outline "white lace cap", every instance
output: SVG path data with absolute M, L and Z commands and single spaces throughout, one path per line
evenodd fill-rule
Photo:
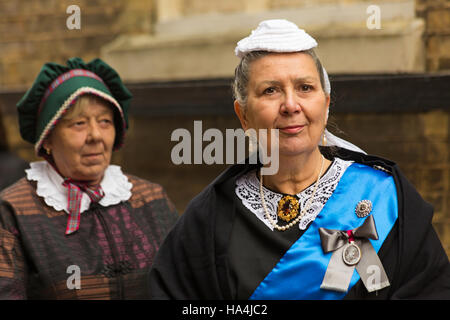
M 315 39 L 295 24 L 285 19 L 274 19 L 261 21 L 257 28 L 251 32 L 251 35 L 239 41 L 235 49 L 235 54 L 241 59 L 246 53 L 254 51 L 283 52 L 298 52 L 308 50 L 314 48 L 318 45 Z M 325 128 L 325 134 L 328 146 L 336 146 L 358 152 L 365 153 L 362 149 L 351 143 L 334 135 Z M 322 65 L 324 80 L 324 90 L 329 96 L 331 93 L 331 86 L 328 75 L 324 67 Z M 328 112 L 327 117 L 328 120 Z
M 261 22 L 256 29 L 251 32 L 251 35 L 239 41 L 235 49 L 235 54 L 241 59 L 247 52 L 258 51 L 283 52 L 295 52 L 308 50 L 317 46 L 316 40 L 292 22 L 282 19 L 275 19 L 271 20 L 266 20 Z

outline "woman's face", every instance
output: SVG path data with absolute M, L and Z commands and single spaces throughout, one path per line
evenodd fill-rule
M 276 53 L 267 55 L 251 63 L 249 73 L 247 106 L 243 109 L 235 100 L 235 110 L 245 131 L 250 128 L 256 129 L 279 129 L 279 150 L 280 156 L 297 155 L 306 152 L 311 152 L 317 147 L 325 128 L 327 111 L 329 104 L 329 96 L 325 95 L 320 82 L 320 78 L 313 58 L 305 53 L 298 52 L 296 53 Z
M 96 99 L 90 99 L 82 105 L 80 112 L 74 117 L 63 117 L 57 124 L 44 144 L 44 149 L 50 149 L 57 168 L 64 177 L 76 180 L 89 181 L 89 183 L 96 184 L 101 182 L 104 172 L 110 163 L 115 137 L 114 117 L 113 112 L 106 103 Z

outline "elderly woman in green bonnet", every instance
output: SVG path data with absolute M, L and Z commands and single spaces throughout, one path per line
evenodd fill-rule
M 178 217 L 174 207 L 161 186 L 122 172 L 120 166 L 110 165 L 112 152 L 122 146 L 128 124 L 127 113 L 132 96 L 114 70 L 99 58 L 85 64 L 80 58 L 73 58 L 67 61 L 67 66 L 50 63 L 45 64 L 31 88 L 18 103 L 19 122 L 21 135 L 25 140 L 34 144 L 36 154 L 46 160 L 31 163 L 25 177 L 0 193 L 0 298 L 7 299 L 41 298 L 50 299 L 116 299 L 148 297 L 144 280 L 158 248 L 165 234 Z

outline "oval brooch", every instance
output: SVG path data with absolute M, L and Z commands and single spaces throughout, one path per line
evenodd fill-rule
M 297 198 L 293 196 L 287 195 L 285 195 L 280 201 L 279 200 L 277 213 L 279 218 L 287 222 L 288 222 L 293 219 L 298 215 L 299 209 L 299 202 Z

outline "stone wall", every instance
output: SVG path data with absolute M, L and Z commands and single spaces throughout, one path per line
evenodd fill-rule
M 444 245 L 448 255 L 450 255 L 450 137 L 450 112 L 437 110 L 428 112 L 393 114 L 344 114 L 336 116 L 336 121 L 341 129 L 358 145 L 364 148 L 367 152 L 391 159 L 398 163 L 403 172 L 416 188 L 425 200 L 433 205 L 435 213 L 433 220 L 434 225 Z
M 380 13 L 380 29 L 369 28 L 367 22 L 371 14 L 366 11 L 373 2 L 362 0 L 340 1 L 284 1 L 280 2 L 267 0 L 235 1 L 165 0 L 157 0 L 154 33 L 132 37 L 122 36 L 103 48 L 101 53 L 102 57 L 108 61 L 130 82 L 161 81 L 231 77 L 238 61 L 234 54 L 234 49 L 237 41 L 247 35 L 264 19 L 284 18 L 292 21 L 310 33 L 319 43 L 317 50 L 329 73 L 366 73 L 425 72 L 425 52 L 423 40 L 424 20 L 416 16 L 415 0 L 376 1 Z
M 209 14 L 227 14 L 246 11 L 248 12 L 253 11 L 287 9 L 317 6 L 332 5 L 339 5 L 344 6 L 362 2 L 368 5 L 373 4 L 377 4 L 381 2 L 388 2 L 392 3 L 399 2 L 404 2 L 404 0 L 376 1 L 370 0 L 248 0 L 244 1 L 238 0 L 230 0 L 226 1 L 218 0 L 157 0 L 155 3 L 163 9 L 163 15 L 162 20 L 166 20 L 175 18 L 191 16 L 197 16 Z
M 450 70 L 450 2 L 445 0 L 417 0 L 417 11 L 418 15 L 424 18 L 426 22 L 426 27 L 425 36 L 427 63 L 427 70 L 431 71 Z
M 244 12 L 262 12 L 286 12 L 278 10 L 295 10 L 299 8 L 306 10 L 322 6 L 324 15 L 329 7 L 350 9 L 359 3 L 363 7 L 374 1 L 366 0 L 253 0 L 249 1 L 157 0 L 108 1 L 104 0 L 89 1 L 85 0 L 44 0 L 34 1 L 20 0 L 14 1 L 0 0 L 0 90 L 22 89 L 28 87 L 45 62 L 52 61 L 63 63 L 70 57 L 79 56 L 86 60 L 99 56 L 103 48 L 122 35 L 135 41 L 124 42 L 124 46 L 132 47 L 144 41 L 142 36 L 171 30 L 168 25 L 180 26 L 177 32 L 186 32 L 186 25 L 174 23 L 189 17 L 201 20 L 212 14 L 212 21 L 220 22 L 220 18 Z M 416 16 L 425 22 L 424 38 L 426 69 L 430 71 L 450 70 L 450 3 L 445 0 L 416 0 Z M 70 16 L 66 12 L 67 6 L 77 4 L 81 10 L 81 30 L 67 30 L 66 19 Z M 337 39 L 330 42 L 331 49 L 341 47 L 347 39 Z M 327 54 L 328 49 L 324 48 L 323 53 L 333 71 L 334 57 Z M 190 71 L 193 77 L 200 78 L 212 67 L 199 71 Z M 380 4 L 402 5 L 406 0 L 379 1 Z M 134 65 L 125 65 L 124 74 L 129 69 L 136 73 Z M 229 76 L 226 72 L 227 68 L 221 71 L 217 72 L 221 76 Z M 220 49 L 232 52 L 232 45 Z M 382 12 L 382 18 L 389 17 L 390 12 Z M 211 28 L 199 28 L 205 33 L 209 32 Z M 180 44 L 189 40 L 185 38 L 177 40 Z M 210 56 L 217 57 L 217 52 L 210 52 Z M 144 70 L 151 77 L 152 69 Z M 192 59 L 196 58 L 195 49 L 192 53 Z M 339 23 L 333 27 L 340 31 Z M 320 37 L 321 32 L 312 30 Z M 178 51 L 188 56 L 189 52 Z M 224 22 L 232 24 L 233 19 Z M 183 76 L 189 80 L 189 73 Z M 169 53 L 162 51 L 163 56 Z M 162 45 L 159 41 L 154 45 Z M 169 74 L 172 70 L 164 70 Z M 220 65 L 228 62 L 223 60 Z M 216 28 L 222 27 L 217 23 Z
M 49 61 L 64 63 L 69 57 L 78 56 L 85 60 L 89 60 L 99 56 L 101 47 L 110 42 L 121 33 L 133 34 L 151 31 L 152 1 L 130 0 L 132 1 L 118 0 L 114 1 L 102 0 L 91 1 L 85 0 L 41 0 L 37 1 L 21 0 L 0 0 L 0 90 L 19 88 L 23 89 L 30 85 L 44 63 Z M 78 5 L 81 12 L 81 29 L 69 30 L 66 25 L 66 20 L 71 15 L 65 12 L 69 5 Z

